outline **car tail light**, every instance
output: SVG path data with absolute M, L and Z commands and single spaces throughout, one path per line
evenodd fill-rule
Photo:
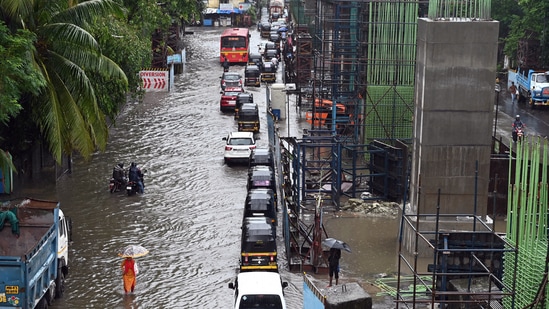
M 270 259 L 271 262 L 274 262 L 274 256 L 271 256 Z
M 233 149 L 233 147 L 229 146 L 225 146 L 225 150 L 229 151 Z
M 257 146 L 253 145 L 249 147 L 250 150 L 253 149 L 257 148 L 255 147 Z

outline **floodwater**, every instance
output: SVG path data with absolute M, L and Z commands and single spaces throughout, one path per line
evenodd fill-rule
M 169 93 L 147 93 L 143 102 L 129 102 L 112 128 L 109 143 L 105 152 L 96 154 L 87 162 L 75 157 L 72 173 L 62 177 L 54 187 L 26 188 L 26 195 L 60 200 L 62 209 L 73 219 L 73 242 L 70 252 L 70 267 L 65 296 L 54 303 L 53 308 L 231 308 L 234 292 L 227 286 L 236 276 L 239 262 L 242 209 L 246 192 L 246 167 L 229 167 L 223 164 L 223 136 L 236 129 L 233 116 L 219 112 L 219 77 L 223 71 L 218 61 L 218 40 L 223 28 L 196 28 L 185 40 L 187 59 L 183 74 L 176 76 L 174 90 Z M 346 241 L 353 249 L 353 253 L 343 253 L 341 281 L 369 282 L 378 273 L 395 273 L 397 265 L 397 239 L 399 219 L 340 218 L 333 215 L 326 215 L 326 229 L 330 236 Z M 122 193 L 108 193 L 108 182 L 114 165 L 122 161 L 126 167 L 133 161 L 147 171 L 145 175 L 145 194 L 129 197 Z M 135 294 L 124 295 L 120 269 L 121 260 L 115 252 L 127 244 L 139 244 L 149 249 L 150 254 L 136 259 L 140 269 Z M 281 277 L 290 284 L 285 291 L 288 308 L 303 308 L 301 274 L 287 272 L 283 253 L 281 252 Z M 259 105 L 264 120 L 265 114 L 265 88 L 249 88 Z M 266 146 L 268 140 L 264 121 L 258 146 Z M 290 129 L 292 135 L 301 135 L 302 125 L 297 121 Z M 262 42 L 258 32 L 252 29 L 252 47 Z M 243 72 L 243 67 L 234 66 L 230 69 Z

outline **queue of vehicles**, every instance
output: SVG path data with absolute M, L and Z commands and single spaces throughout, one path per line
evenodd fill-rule
M 246 92 L 243 86 L 259 86 L 261 82 L 262 71 L 266 65 L 270 68 L 271 62 L 265 63 L 261 54 L 250 53 L 246 65 L 243 82 L 239 73 L 230 72 L 224 73 L 221 78 L 222 96 L 220 102 L 220 111 L 225 112 L 234 112 L 234 117 L 237 123 L 237 131 L 230 132 L 223 140 L 225 141 L 224 154 L 224 163 L 230 166 L 238 164 L 248 166 L 247 181 L 246 185 L 247 193 L 243 200 L 241 228 L 241 244 L 239 268 L 239 272 L 234 281 L 229 284 L 229 288 L 234 289 L 234 308 L 266 308 L 285 309 L 284 289 L 288 284 L 282 280 L 278 271 L 276 232 L 277 232 L 277 190 L 276 186 L 273 154 L 270 147 L 258 148 L 256 144 L 256 134 L 260 131 L 259 110 L 252 93 Z
M 68 274 L 69 268 L 68 250 L 71 239 L 71 219 L 65 216 L 58 202 L 26 198 L 4 202 L 0 208 L 0 223 L 2 223 L 0 230 L 0 308 L 42 309 L 52 305 L 55 299 L 63 296 L 65 289 L 65 279 Z

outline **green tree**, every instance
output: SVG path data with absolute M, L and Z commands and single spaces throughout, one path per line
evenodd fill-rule
M 37 95 L 45 84 L 44 80 L 37 70 L 32 67 L 28 61 L 32 50 L 35 37 L 31 32 L 24 30 L 19 30 L 13 36 L 9 31 L 4 22 L 0 21 L 0 55 L 4 58 L 0 62 L 0 72 L 4 72 L 0 76 L 0 125 L 6 125 L 10 119 L 18 115 L 22 108 L 19 101 L 24 91 Z M 0 150 L 0 167 L 4 170 L 8 167 L 15 168 L 4 150 Z
M 108 134 L 105 116 L 99 107 L 94 87 L 87 72 L 94 72 L 107 79 L 126 80 L 126 76 L 117 64 L 102 54 L 100 46 L 94 38 L 87 30 L 99 16 L 108 16 L 113 14 L 123 18 L 123 9 L 116 2 L 109 0 L 91 0 L 80 3 L 76 0 L 2 0 L 0 4 L 0 12 L 10 29 L 26 29 L 37 36 L 29 61 L 39 71 L 45 81 L 45 86 L 39 94 L 30 97 L 23 106 L 30 109 L 33 123 L 37 126 L 45 139 L 52 154 L 57 162 L 61 162 L 62 154 L 71 154 L 76 151 L 88 159 L 95 150 L 105 150 Z

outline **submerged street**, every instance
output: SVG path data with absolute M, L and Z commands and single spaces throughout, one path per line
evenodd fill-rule
M 87 163 L 76 157 L 73 163 L 73 173 L 63 176 L 56 185 L 24 189 L 25 196 L 61 201 L 61 207 L 73 222 L 73 242 L 70 252 L 70 270 L 64 297 L 55 301 L 53 308 L 229 308 L 233 302 L 233 291 L 227 286 L 236 276 L 239 262 L 242 213 L 246 190 L 246 166 L 224 166 L 222 137 L 237 129 L 233 115 L 220 113 L 219 108 L 221 66 L 219 62 L 219 36 L 224 28 L 193 28 L 194 33 L 185 37 L 187 60 L 183 74 L 175 76 L 175 88 L 169 93 L 146 93 L 143 103 L 129 102 L 112 128 L 108 146 L 104 153 L 98 153 Z M 357 281 L 367 286 L 380 273 L 394 274 L 397 270 L 398 234 L 400 219 L 376 218 L 345 218 L 326 213 L 325 224 L 329 236 L 345 240 L 353 249 L 353 253 L 343 253 L 341 261 L 341 282 Z M 128 197 L 122 192 L 109 194 L 108 185 L 113 165 L 123 163 L 126 168 L 134 161 L 145 171 L 145 194 Z M 135 294 L 124 295 L 120 267 L 121 260 L 115 252 L 128 244 L 140 244 L 151 252 L 136 259 L 140 269 Z M 283 279 L 290 284 L 285 291 L 288 308 L 302 308 L 302 274 L 287 272 L 283 246 L 279 246 L 279 265 Z M 268 140 L 265 119 L 265 87 L 246 87 L 259 105 L 262 125 L 258 146 L 267 146 Z M 290 135 L 301 136 L 301 128 L 297 120 L 290 123 Z M 252 51 L 262 40 L 256 30 L 251 29 Z M 245 66 L 232 66 L 230 70 L 243 73 Z M 507 98 L 502 99 L 500 109 L 504 108 Z M 541 113 L 537 110 L 529 116 Z

